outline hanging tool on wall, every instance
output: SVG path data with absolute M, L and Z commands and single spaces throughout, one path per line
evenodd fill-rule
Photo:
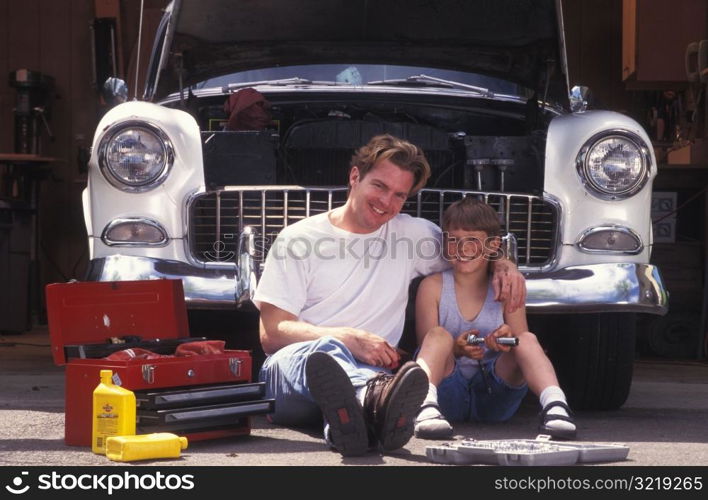
M 54 136 L 49 126 L 47 119 L 49 113 L 54 82 L 53 78 L 39 72 L 26 69 L 19 69 L 9 73 L 9 84 L 16 89 L 16 104 L 14 109 L 15 123 L 15 153 L 41 155 L 40 135 L 43 127 L 45 129 L 50 140 L 54 141 Z
M 685 64 L 687 79 L 690 84 L 690 88 L 693 94 L 694 108 L 691 119 L 694 129 L 694 138 L 701 138 L 705 136 L 705 121 L 708 114 L 708 99 L 706 99 L 706 95 L 708 84 L 708 40 L 703 40 L 691 43 L 687 46 L 685 54 Z

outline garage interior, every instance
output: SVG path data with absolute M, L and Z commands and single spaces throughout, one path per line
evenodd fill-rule
M 144 75 L 135 75 L 136 62 L 144 69 L 151 46 L 151 38 L 166 0 L 66 0 L 55 2 L 0 0 L 0 136 L 0 329 L 5 343 L 19 342 L 31 332 L 46 332 L 45 285 L 83 279 L 88 257 L 81 201 L 93 131 L 106 107 L 100 96 L 100 84 L 111 75 L 128 81 L 131 92 Z M 655 241 L 651 262 L 659 266 L 670 295 L 670 312 L 664 317 L 638 316 L 638 358 L 705 361 L 708 336 L 708 189 L 708 98 L 708 69 L 702 57 L 708 52 L 708 6 L 704 0 L 681 0 L 682 8 L 667 0 L 563 0 L 570 83 L 586 85 L 592 90 L 591 107 L 620 111 L 642 123 L 652 138 L 659 167 L 652 206 Z M 190 310 L 190 327 L 195 335 L 203 331 L 239 343 L 224 324 L 231 324 L 229 313 L 212 317 Z M 141 2 L 144 6 L 141 50 L 137 44 Z M 23 111 L 21 100 L 29 98 L 31 111 Z
M 75 453 L 61 441 L 66 401 L 63 394 L 64 368 L 53 364 L 47 322 L 46 285 L 84 279 L 88 261 L 88 248 L 80 196 L 87 183 L 87 166 L 93 131 L 107 108 L 99 88 L 109 75 L 126 80 L 133 100 L 136 80 L 142 83 L 155 29 L 168 0 L 24 0 L 0 0 L 0 370 L 7 384 L 0 406 L 13 420 L 14 412 L 43 410 L 42 420 L 28 423 L 37 428 L 15 433 L 15 423 L 0 424 L 0 443 L 5 465 L 32 464 L 31 452 L 39 452 L 46 463 L 103 465 L 106 459 L 80 450 Z M 571 85 L 586 85 L 592 90 L 591 108 L 619 111 L 642 123 L 652 139 L 659 170 L 653 184 L 652 216 L 655 240 L 651 261 L 659 267 L 671 298 L 666 316 L 638 315 L 635 373 L 630 399 L 619 419 L 616 412 L 585 412 L 582 430 L 592 429 L 595 440 L 631 442 L 633 463 L 647 465 L 708 463 L 701 412 L 707 411 L 708 325 L 708 41 L 708 3 L 704 0 L 681 0 L 680 7 L 668 0 L 562 0 Z M 273 429 L 262 418 L 255 439 L 238 443 L 237 454 L 230 442 L 214 442 L 210 448 L 196 446 L 192 460 L 204 465 L 302 465 L 300 456 L 311 463 L 341 465 L 321 447 L 320 436 Z M 260 356 L 256 335 L 244 336 L 234 325 L 252 334 L 257 330 L 257 316 L 238 311 L 188 311 L 190 335 L 225 339 L 229 348 L 254 349 L 254 359 Z M 528 404 L 510 427 L 481 427 L 489 438 L 528 433 L 537 419 L 535 404 Z M 677 448 L 669 455 L 657 452 L 656 442 Z M 144 8 L 141 47 L 137 54 L 141 4 Z M 413 442 L 410 449 L 423 455 L 425 442 Z M 406 456 L 387 459 L 394 465 L 406 465 Z

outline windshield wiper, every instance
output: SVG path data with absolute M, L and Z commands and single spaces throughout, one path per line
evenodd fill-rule
M 486 97 L 494 97 L 494 93 L 488 89 L 476 86 L 438 78 L 423 74 L 418 75 L 412 75 L 404 79 L 396 79 L 373 81 L 367 83 L 367 85 L 389 85 L 412 86 L 425 86 L 447 88 L 459 88 L 472 91 Z
M 276 86 L 299 85 L 311 84 L 312 80 L 305 79 L 298 77 L 294 77 L 292 78 L 273 80 L 267 80 L 227 84 L 222 87 L 222 91 L 226 92 L 247 87 L 260 86 Z
M 302 85 L 325 85 L 329 86 L 346 85 L 350 85 L 345 82 L 325 81 L 319 81 L 296 77 L 273 80 L 268 80 L 227 84 L 222 87 L 222 92 L 227 93 L 239 89 L 247 87 L 264 86 L 279 86 Z

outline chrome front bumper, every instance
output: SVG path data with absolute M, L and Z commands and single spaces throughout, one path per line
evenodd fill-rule
M 623 312 L 649 313 L 663 315 L 668 311 L 668 293 L 665 288 L 658 268 L 649 264 L 612 263 L 570 267 L 546 273 L 525 273 L 527 280 L 527 311 L 540 313 Z
M 220 309 L 235 308 L 237 294 L 238 272 L 235 265 L 218 268 L 207 268 L 197 267 L 178 261 L 151 258 L 147 257 L 122 255 L 118 254 L 90 261 L 87 273 L 86 280 L 91 281 L 120 281 L 166 279 L 182 279 L 186 303 L 190 308 L 199 309 Z
M 615 263 L 572 267 L 545 273 L 525 273 L 527 280 L 527 310 L 533 313 L 629 312 L 640 312 L 665 315 L 668 307 L 668 294 L 664 287 L 658 268 L 652 265 L 624 263 Z M 200 268 L 182 262 L 122 255 L 91 260 L 86 279 L 90 281 L 115 281 L 161 279 L 182 279 L 188 307 L 195 309 L 217 309 L 234 308 L 249 301 L 255 289 L 256 281 L 252 263 L 242 261 L 239 269 L 234 265 L 211 268 Z

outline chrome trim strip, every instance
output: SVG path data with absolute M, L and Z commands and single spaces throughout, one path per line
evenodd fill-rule
M 597 226 L 589 228 L 583 231 L 576 242 L 576 246 L 583 252 L 591 254 L 609 254 L 632 255 L 636 255 L 642 252 L 644 248 L 644 245 L 640 236 L 634 231 L 628 227 L 615 225 L 609 225 L 605 226 Z M 588 248 L 583 245 L 584 239 L 593 234 L 602 231 L 612 231 L 625 233 L 635 239 L 638 245 L 636 249 L 632 250 L 614 250 L 596 249 Z
M 528 201 L 527 220 L 527 225 L 526 232 L 527 236 L 526 253 L 526 262 L 528 263 L 531 258 L 531 247 L 530 236 L 532 232 L 532 223 L 533 203 L 533 199 L 529 197 Z M 507 198 L 507 203 L 510 205 L 510 198 Z M 506 210 L 508 214 L 510 210 L 510 207 Z M 507 222 L 507 229 L 508 227 L 508 220 Z
M 243 213 L 243 194 L 239 192 L 239 197 L 238 201 L 239 205 L 239 213 Z M 244 230 L 243 229 L 243 221 L 240 217 L 238 222 L 239 224 L 239 233 Z
M 161 185 L 166 179 L 174 163 L 174 157 L 175 157 L 173 144 L 163 129 L 157 125 L 145 120 L 125 120 L 115 122 L 106 127 L 98 146 L 98 162 L 99 168 L 103 176 L 111 185 L 125 192 L 137 193 L 149 191 Z M 162 169 L 158 175 L 152 180 L 146 183 L 137 185 L 131 185 L 126 183 L 114 175 L 112 171 L 106 164 L 106 151 L 108 143 L 119 133 L 127 128 L 143 128 L 148 130 L 159 138 L 164 143 L 166 158 Z
M 501 237 L 501 247 L 506 258 L 515 264 L 519 263 L 518 262 L 518 247 L 516 238 L 513 233 L 507 233 Z
M 261 248 L 265 248 L 266 242 L 266 231 L 267 227 L 266 212 L 266 197 L 265 192 L 261 192 L 261 210 L 260 214 L 261 222 Z M 308 212 L 307 216 L 309 216 L 309 198 L 307 205 L 308 209 Z M 243 220 L 242 215 L 238 218 Z M 218 214 L 218 218 L 220 218 L 220 211 Z M 239 223 L 240 226 L 244 224 Z M 241 192 L 241 197 L 243 196 Z M 241 214 L 244 212 L 239 212 Z M 308 193 L 309 196 L 309 190 Z
M 205 191 L 198 189 L 187 195 L 185 204 L 182 211 L 183 231 L 183 246 L 186 259 L 189 265 L 198 268 L 226 270 L 230 272 L 236 272 L 236 262 L 211 261 L 208 260 L 203 262 L 197 261 L 192 254 L 189 226 L 191 210 L 192 204 L 200 197 L 204 195 Z M 214 247 L 213 250 L 220 247 Z
M 186 196 L 185 203 L 182 208 L 182 225 L 183 237 L 184 253 L 190 265 L 195 266 L 202 266 L 193 258 L 191 251 L 191 244 L 190 221 L 191 207 L 193 203 L 199 196 L 203 195 L 204 191 L 199 189 L 193 191 Z
M 107 224 L 102 233 L 100 238 L 107 246 L 116 247 L 164 247 L 168 242 L 167 230 L 157 221 L 149 218 L 141 217 L 128 217 L 115 219 Z M 107 235 L 109 231 L 120 224 L 129 223 L 135 223 L 140 222 L 158 229 L 162 233 L 163 238 L 160 242 L 154 243 L 134 241 L 116 241 L 108 239 Z
M 238 247 L 238 278 L 236 290 L 236 299 L 238 304 L 242 304 L 243 302 L 252 300 L 257 284 L 257 280 L 254 261 L 254 257 L 256 252 L 255 245 L 255 238 L 256 234 L 251 226 L 246 226 L 239 236 Z
M 221 218 L 217 216 L 216 223 L 216 229 L 215 234 L 216 232 L 217 241 L 221 241 L 220 240 L 222 234 L 221 229 Z M 217 213 L 221 213 L 221 193 L 217 192 L 216 195 L 216 209 Z M 222 259 L 220 253 L 222 249 L 220 245 L 215 248 L 216 256 L 216 260 L 219 261 Z
M 545 273 L 526 273 L 527 298 L 526 307 L 529 312 L 577 313 L 584 312 L 638 312 L 664 315 L 668 310 L 668 293 L 665 288 L 658 267 L 648 264 L 622 263 L 610 263 L 581 266 L 576 266 Z
M 540 267 L 519 266 L 519 270 L 523 272 L 528 270 L 541 271 L 546 271 L 554 269 L 557 267 L 559 257 L 558 255 L 558 251 L 562 246 L 564 233 L 563 232 L 563 219 L 564 215 L 563 206 L 561 202 L 556 196 L 544 191 L 543 196 L 543 200 L 554 207 L 556 211 L 556 224 L 554 230 L 553 238 L 556 243 L 551 255 L 551 261 Z

